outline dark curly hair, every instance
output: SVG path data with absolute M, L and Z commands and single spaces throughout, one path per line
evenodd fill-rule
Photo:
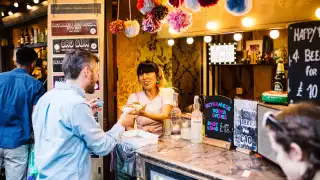
M 313 179 L 318 170 L 320 170 L 320 107 L 312 103 L 298 103 L 300 104 L 293 105 L 275 115 L 274 117 L 285 131 L 275 130 L 275 139 L 284 149 L 288 153 L 290 150 L 290 144 L 293 142 L 297 144 L 301 147 L 304 154 L 304 159 L 308 162 L 309 166 L 302 178 L 305 180 Z

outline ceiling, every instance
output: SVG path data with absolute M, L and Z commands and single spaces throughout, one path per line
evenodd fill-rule
M 27 5 L 35 5 L 35 4 L 33 0 L 0 0 L 0 12 L 2 13 L 2 12 L 4 13 L 4 17 L 7 16 L 8 16 L 8 12 L 11 11 L 14 13 L 17 12 L 22 12 L 22 13 L 26 11 L 27 9 Z M 15 3 L 17 2 L 19 6 L 17 7 L 14 6 L 14 2 Z M 39 2 L 40 3 L 45 0 L 38 0 Z M 3 18 L 2 14 L 1 15 L 0 13 L 0 17 Z

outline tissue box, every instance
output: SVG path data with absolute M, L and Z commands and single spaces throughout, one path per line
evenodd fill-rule
M 150 145 L 157 144 L 159 136 L 159 135 L 154 134 L 140 130 L 131 130 L 123 133 L 123 134 L 121 137 L 121 142 L 127 143 L 132 145 L 135 148 L 141 148 L 141 147 Z

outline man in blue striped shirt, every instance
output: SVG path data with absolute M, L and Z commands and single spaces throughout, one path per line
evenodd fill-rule
M 85 101 L 85 93 L 93 93 L 95 84 L 98 79 L 98 58 L 89 52 L 82 50 L 76 50 L 66 54 L 62 64 L 62 68 L 65 75 L 66 83 L 56 83 L 55 88 L 44 95 L 39 101 L 34 111 L 33 118 L 33 125 L 35 137 L 35 164 L 38 168 L 39 173 L 37 179 L 56 180 L 90 180 L 90 161 L 89 157 L 90 153 L 103 156 L 108 154 L 114 147 L 119 139 L 119 136 L 124 132 L 126 124 L 130 124 L 129 118 L 122 118 L 125 120 L 119 120 L 117 124 L 109 131 L 105 133 L 94 119 L 93 114 L 100 110 L 96 99 L 89 102 Z

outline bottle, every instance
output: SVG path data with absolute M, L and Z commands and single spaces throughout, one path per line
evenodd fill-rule
M 45 42 L 47 42 L 47 38 L 48 34 L 47 27 L 45 28 L 44 41 Z
M 42 32 L 40 32 L 40 33 L 39 37 L 40 35 L 39 39 L 39 43 L 44 43 L 44 33 Z
M 37 44 L 38 42 L 38 31 L 35 27 L 34 32 L 34 39 L 33 37 L 34 41 L 34 44 Z
M 34 33 L 33 28 L 31 28 L 30 39 L 30 44 L 34 44 Z
M 26 45 L 30 44 L 30 39 L 28 31 L 28 28 L 26 28 L 26 33 L 24 37 L 24 44 Z
M 274 91 L 278 92 L 282 92 L 286 91 L 286 80 L 284 66 L 283 61 L 279 60 L 277 66 L 276 74 L 274 84 Z
M 40 29 L 37 29 L 37 42 L 40 43 L 42 42 L 40 42 L 40 38 L 41 32 L 40 34 Z
M 202 143 L 202 113 L 200 111 L 199 96 L 195 96 L 194 99 L 194 109 L 191 115 L 191 142 L 194 143 Z
M 171 112 L 171 116 L 172 130 L 171 129 L 172 135 L 175 135 L 180 136 L 181 132 L 181 113 L 182 115 L 181 111 L 178 106 L 178 94 L 176 93 L 174 93 L 173 100 L 174 98 L 173 107 L 173 108 Z
M 21 29 L 20 36 L 20 44 L 23 45 L 24 45 L 24 34 L 23 29 Z

